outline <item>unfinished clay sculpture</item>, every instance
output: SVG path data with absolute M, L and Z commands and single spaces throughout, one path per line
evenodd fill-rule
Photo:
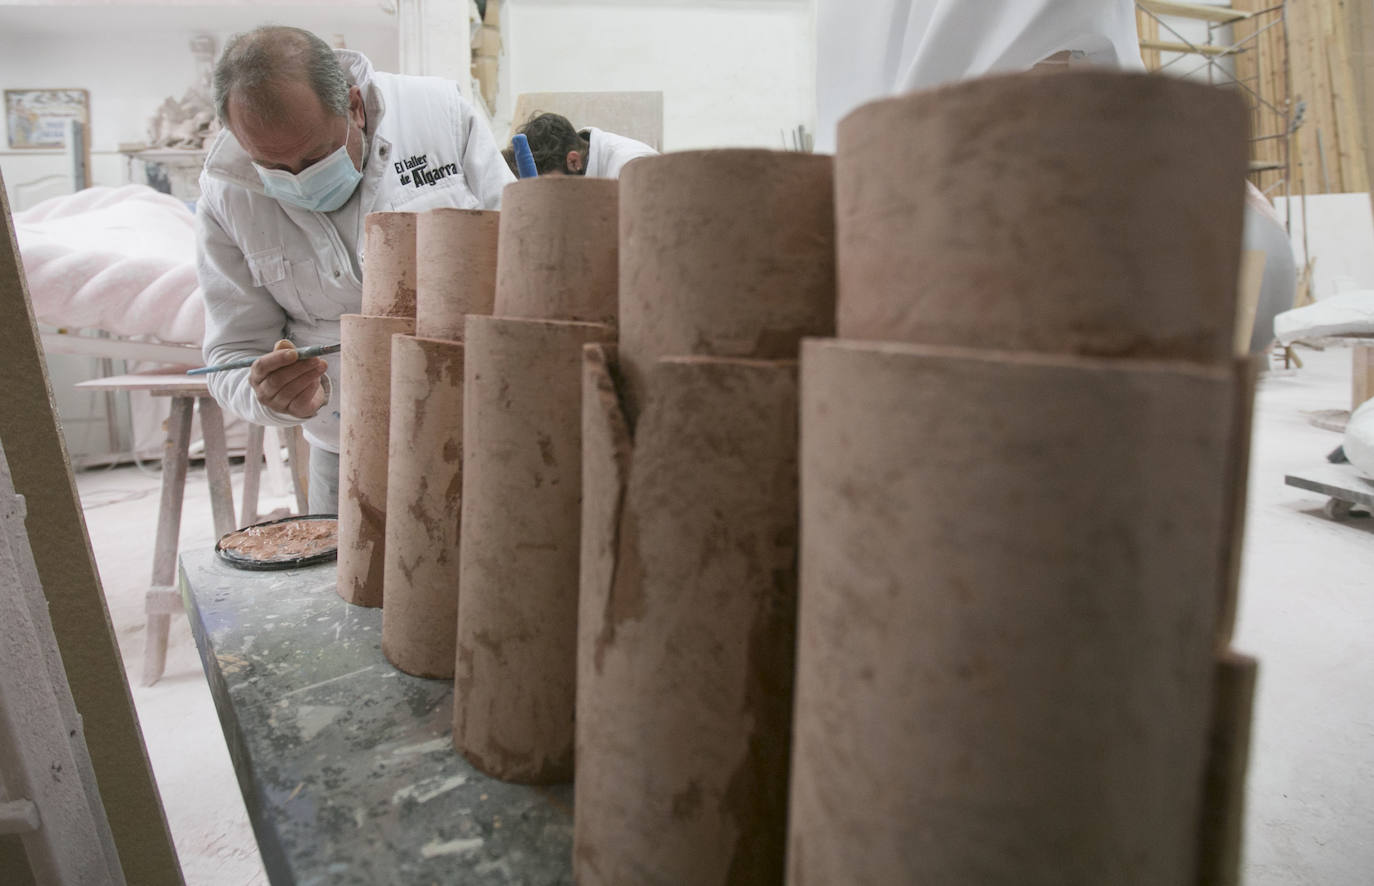
M 468 314 L 490 315 L 494 307 L 499 211 L 440 208 L 420 214 L 416 224 L 417 337 L 461 342 L 465 319 Z

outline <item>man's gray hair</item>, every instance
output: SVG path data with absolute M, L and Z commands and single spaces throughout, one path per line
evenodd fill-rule
M 230 38 L 215 68 L 213 82 L 214 101 L 217 115 L 222 124 L 228 125 L 228 104 L 231 97 L 244 104 L 248 112 L 264 120 L 276 122 L 283 116 L 276 90 L 283 81 L 303 81 L 309 83 L 327 111 L 338 116 L 347 113 L 349 101 L 349 85 L 334 51 L 315 34 L 299 28 L 268 25 Z

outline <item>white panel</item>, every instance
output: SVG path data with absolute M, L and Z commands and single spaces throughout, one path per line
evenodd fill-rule
M 735 146 L 783 148 L 783 132 L 802 124 L 814 130 L 814 52 L 810 4 L 803 2 L 745 2 L 715 4 L 570 2 L 554 4 L 515 1 L 505 11 L 512 95 L 531 92 L 661 90 L 664 94 L 664 150 Z

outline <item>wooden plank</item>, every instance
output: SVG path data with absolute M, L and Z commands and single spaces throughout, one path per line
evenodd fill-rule
M 105 357 L 113 359 L 164 363 L 171 365 L 201 366 L 201 350 L 195 346 L 174 345 L 60 333 L 41 333 L 41 339 L 44 352 Z
M 1138 39 L 1143 43 L 1147 41 L 1157 41 L 1159 37 L 1159 23 L 1157 19 L 1137 6 L 1136 12 Z M 1147 71 L 1155 71 L 1159 69 L 1161 62 L 1160 51 L 1151 49 L 1147 49 L 1142 46 L 1141 57 Z
M 1374 132 L 1374 11 L 1369 8 L 1367 3 L 1357 2 L 1345 2 L 1343 6 L 1346 18 L 1347 34 L 1350 42 L 1349 63 L 1352 70 L 1352 80 L 1357 116 L 1362 128 L 1366 182 L 1374 185 Z
M 1374 347 L 1357 346 L 1352 349 L 1352 411 L 1370 399 L 1374 397 Z
M 239 522 L 239 528 L 257 523 L 261 473 L 263 467 L 265 426 L 250 423 L 244 465 L 244 474 L 241 512 Z
M 162 458 L 161 494 L 158 515 L 150 595 L 158 588 L 173 585 L 175 581 L 176 565 L 185 482 L 188 465 L 188 454 L 194 398 L 179 395 L 172 400 Z M 152 685 L 160 678 L 164 670 L 169 626 L 169 615 L 151 612 L 146 619 L 143 685 Z
M 36 568 L 49 605 L 55 634 L 76 707 L 80 712 L 92 763 L 126 880 L 144 886 L 184 883 L 149 765 L 85 527 L 64 442 L 57 421 L 26 282 L 21 269 L 8 198 L 0 172 L 0 215 L 5 229 L 0 236 L 0 374 L 6 385 L 5 409 L 0 409 L 0 439 L 6 441 L 15 490 L 27 499 L 27 524 Z
M 1240 9 L 1171 0 L 1137 0 L 1137 6 L 1145 10 L 1161 15 L 1167 15 L 1208 21 L 1221 24 L 1242 21 L 1250 17 L 1252 13 Z
M 222 409 L 212 396 L 203 396 L 198 398 L 202 435 L 205 447 L 205 465 L 210 492 L 213 519 L 216 535 L 222 537 L 235 529 L 233 499 Z
M 1304 470 L 1301 474 L 1290 474 L 1285 476 L 1286 485 L 1314 492 L 1374 509 L 1374 484 L 1351 465 L 1320 464 Z
M 101 391 L 146 391 L 156 395 L 183 394 L 209 396 L 208 385 L 204 376 L 187 376 L 182 372 L 163 370 L 156 370 L 147 372 L 105 377 L 76 383 L 74 387 L 82 389 Z
M 1214 57 L 1230 54 L 1233 50 L 1228 46 L 1219 45 L 1197 44 L 1191 45 L 1181 42 L 1157 40 L 1142 40 L 1140 42 L 1141 49 L 1146 49 L 1187 54 L 1194 54 Z
M 1370 183 L 1366 163 L 1367 142 L 1365 136 L 1356 86 L 1355 68 L 1352 62 L 1352 48 L 1355 35 L 1350 34 L 1347 17 L 1344 12 L 1345 0 L 1333 0 L 1328 7 L 1331 32 L 1333 36 L 1334 50 L 1327 57 L 1337 101 L 1343 188 L 1344 192 L 1369 191 Z
M 41 825 L 29 828 L 22 838 L 32 872 L 39 881 L 70 886 L 81 883 L 103 883 L 119 877 L 118 859 L 103 854 L 96 816 L 104 817 L 104 809 L 92 807 L 81 778 L 59 696 L 62 687 L 53 684 L 39 634 L 49 625 L 36 623 L 34 616 L 45 617 L 46 613 L 32 611 L 28 598 L 36 579 L 30 568 L 29 544 L 22 524 L 22 506 L 11 487 L 0 446 L 0 509 L 8 512 L 0 530 L 0 623 L 4 628 L 0 652 L 0 768 L 9 800 L 31 801 L 32 820 L 42 816 Z

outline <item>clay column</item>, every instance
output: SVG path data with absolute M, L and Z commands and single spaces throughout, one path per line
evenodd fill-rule
M 389 661 L 405 672 L 424 677 L 452 678 L 459 582 L 458 559 L 462 451 L 463 323 L 468 313 L 489 313 L 493 302 L 499 212 L 440 208 L 417 217 L 416 336 L 396 335 L 392 343 L 392 385 L 384 583 L 387 590 L 383 617 L 382 648 Z
M 575 875 L 582 884 L 773 884 L 782 881 L 795 622 L 797 533 L 797 346 L 802 336 L 832 334 L 834 291 L 831 161 L 828 157 L 734 150 L 682 153 L 636 162 L 622 177 L 620 306 L 623 332 L 618 350 L 590 346 L 585 358 L 583 552 L 579 623 Z
M 581 485 L 581 357 L 583 344 L 615 340 L 618 183 L 610 180 L 550 177 L 513 183 L 502 196 L 494 317 L 469 316 L 467 321 L 464 402 L 463 489 L 454 718 L 454 747 L 484 772 L 508 780 L 532 783 L 564 782 L 572 777 L 573 723 Z
M 391 387 L 391 339 L 394 334 L 414 332 L 415 294 L 415 214 L 402 212 L 370 213 L 365 220 L 365 239 L 362 314 L 342 316 L 342 352 L 341 381 L 338 594 L 350 603 L 367 606 L 382 606 L 386 510 L 386 493 Z
M 1229 634 L 1228 594 L 1251 385 L 1231 356 L 1246 155 L 1244 109 L 1230 94 L 1180 80 L 1103 72 L 995 77 L 866 105 L 842 121 L 836 162 L 837 340 L 807 342 L 802 355 L 800 608 L 788 866 L 789 882 L 1195 883 L 1204 821 L 1215 845 L 1227 844 L 1227 831 L 1203 805 L 1234 805 L 1238 697 L 1216 704 L 1217 651 Z M 1204 801 L 1206 772 L 1222 773 Z

